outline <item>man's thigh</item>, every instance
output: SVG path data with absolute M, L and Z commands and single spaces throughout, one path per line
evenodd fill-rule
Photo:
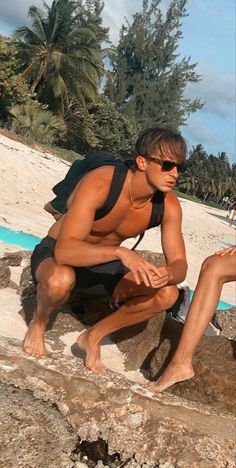
M 157 292 L 157 288 L 147 287 L 144 283 L 138 284 L 135 281 L 133 273 L 130 271 L 124 275 L 118 283 L 113 292 L 112 296 L 112 300 L 115 303 L 122 303 L 127 301 L 132 298 L 140 296 L 154 296 Z

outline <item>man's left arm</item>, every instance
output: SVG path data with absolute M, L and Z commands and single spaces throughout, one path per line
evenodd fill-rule
M 168 276 L 168 284 L 176 284 L 180 283 L 185 279 L 187 271 L 187 263 L 184 242 L 182 232 L 182 210 L 178 199 L 173 192 L 169 192 L 165 198 L 164 216 L 161 228 L 161 234 L 162 246 L 167 265 L 166 267 Z

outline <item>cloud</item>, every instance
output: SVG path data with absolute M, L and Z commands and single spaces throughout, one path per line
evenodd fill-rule
M 182 128 L 183 135 L 184 135 L 187 141 L 190 140 L 190 142 L 194 142 L 194 144 L 199 143 L 199 142 L 203 144 L 212 144 L 213 140 L 215 142 L 216 140 L 214 132 L 208 128 L 201 117 L 194 115 L 192 115 L 188 120 L 188 126 Z
M 0 7 L 0 11 L 1 21 L 6 23 L 13 29 L 20 25 L 23 25 L 27 23 L 27 18 L 28 10 L 30 6 L 34 5 L 43 9 L 43 0 L 17 0 L 17 7 L 16 4 L 16 0 L 7 0 L 2 2 Z M 51 4 L 53 0 L 47 0 L 46 3 Z
M 191 84 L 187 87 L 186 96 L 192 98 L 196 96 L 196 94 L 205 102 L 205 106 L 203 107 L 202 111 L 218 116 L 222 118 L 228 117 L 233 118 L 235 117 L 235 78 L 234 74 L 226 74 L 217 72 L 207 66 L 203 65 L 198 67 L 198 71 L 202 77 L 202 81 L 196 85 Z
M 196 114 L 193 114 L 188 118 L 187 125 L 182 127 L 181 131 L 186 140 L 189 150 L 194 145 L 201 143 L 207 152 L 216 155 L 220 152 L 226 152 L 231 162 L 235 162 L 235 128 L 233 119 L 227 118 L 223 120 L 217 116 L 212 116 L 209 119 L 209 114 L 200 111 Z

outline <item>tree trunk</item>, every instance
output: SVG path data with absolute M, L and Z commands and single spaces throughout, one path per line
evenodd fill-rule
M 40 64 L 40 68 L 38 74 L 34 80 L 30 87 L 30 91 L 33 93 L 41 80 L 43 75 L 44 75 L 46 71 L 47 63 L 45 62 L 41 62 Z

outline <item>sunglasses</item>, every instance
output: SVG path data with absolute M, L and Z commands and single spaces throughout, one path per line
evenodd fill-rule
M 145 157 L 145 159 L 156 163 L 160 165 L 161 165 L 162 169 L 164 172 L 168 172 L 172 170 L 172 169 L 176 167 L 178 172 L 179 173 L 183 173 L 185 170 L 185 164 L 181 163 L 179 164 L 169 160 L 163 160 L 150 156 Z

